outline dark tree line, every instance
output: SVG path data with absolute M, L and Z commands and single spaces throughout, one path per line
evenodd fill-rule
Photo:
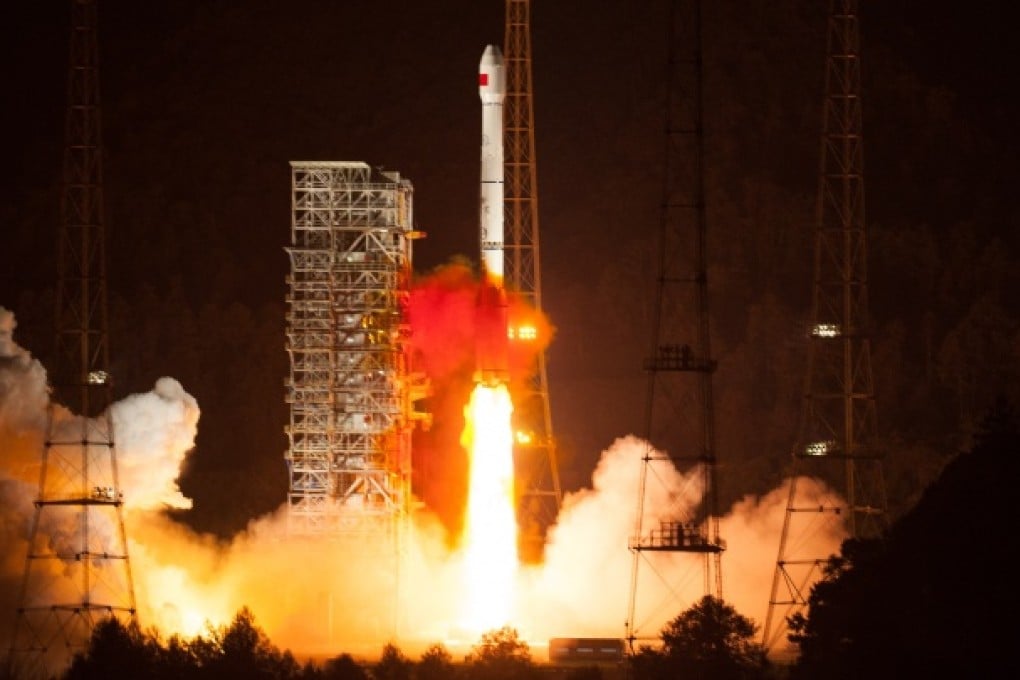
M 708 595 L 664 626 L 659 647 L 643 647 L 628 658 L 607 666 L 580 663 L 545 667 L 534 660 L 529 646 L 511 626 L 485 632 L 464 658 L 457 662 L 441 642 L 429 646 L 416 662 L 410 659 L 394 644 L 385 644 L 377 661 L 364 663 L 344 652 L 323 662 L 298 662 L 290 651 L 278 649 L 256 623 L 249 609 L 240 609 L 231 623 L 190 639 L 174 636 L 165 641 L 155 632 L 143 632 L 135 625 L 126 626 L 113 617 L 96 626 L 87 649 L 75 656 L 61 680 L 136 678 L 140 680 L 187 680 L 191 679 L 242 680 L 536 680 L 543 677 L 564 680 L 599 680 L 626 676 L 638 680 L 664 680 L 679 677 L 701 680 L 763 680 L 775 676 L 762 647 L 755 642 L 756 626 L 723 601 Z
M 723 602 L 708 595 L 662 629 L 660 649 L 646 647 L 626 660 L 606 668 L 591 664 L 541 666 L 532 657 L 529 645 L 509 626 L 487 632 L 464 658 L 457 662 L 441 642 L 429 646 L 415 662 L 393 644 L 386 644 L 375 662 L 358 661 L 345 652 L 323 662 L 298 662 L 290 651 L 278 649 L 257 624 L 247 607 L 238 612 L 231 623 L 190 639 L 174 636 L 165 641 L 155 632 L 143 632 L 135 625 L 126 626 L 113 617 L 97 625 L 86 650 L 76 655 L 60 680 L 135 678 L 142 680 L 419 680 L 536 680 L 541 677 L 554 677 L 563 680 L 591 680 L 628 675 L 637 680 L 663 680 L 681 675 L 696 680 L 752 680 L 769 677 L 770 668 L 760 647 L 752 641 L 755 625 Z
M 1020 548 L 1016 526 L 1016 508 L 1012 487 L 1020 476 L 1020 421 L 1011 403 L 1000 399 L 986 416 L 970 450 L 956 456 L 926 490 L 915 508 L 896 522 L 882 539 L 846 542 L 827 568 L 826 577 L 812 589 L 807 614 L 791 619 L 791 639 L 801 649 L 792 679 L 825 677 L 830 679 L 928 677 L 1013 677 L 1020 671 L 1020 659 L 1014 651 L 1014 628 L 1010 623 L 1017 597 L 1011 559 Z
M 174 636 L 164 641 L 155 631 L 146 632 L 133 625 L 125 625 L 114 618 L 104 620 L 94 630 L 87 649 L 74 657 L 61 680 L 91 680 L 121 678 L 148 680 L 449 680 L 524 680 L 537 677 L 529 646 L 519 638 L 516 630 L 508 627 L 486 633 L 461 662 L 455 662 L 449 651 L 439 642 L 428 647 L 417 662 L 408 658 L 393 644 L 386 644 L 376 662 L 361 662 L 344 652 L 321 663 L 310 661 L 300 664 L 291 652 L 277 648 L 257 624 L 251 610 L 242 607 L 231 623 L 190 639 Z
M 762 680 L 772 677 L 775 670 L 766 657 L 765 649 L 754 640 L 758 628 L 753 621 L 741 615 L 731 606 L 712 596 L 706 596 L 665 625 L 660 634 L 661 647 L 655 648 L 644 646 L 629 658 L 635 680 L 665 680 L 673 678 L 686 678 L 692 680 Z

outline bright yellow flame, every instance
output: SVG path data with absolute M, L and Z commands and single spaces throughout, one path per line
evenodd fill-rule
M 518 559 L 517 552 L 517 529 L 514 508 L 514 471 L 512 449 L 513 436 L 511 425 L 512 402 L 506 385 L 487 386 L 480 384 L 475 387 L 465 412 L 466 422 L 461 442 L 470 453 L 470 467 L 467 512 L 464 530 L 465 599 L 462 625 L 473 632 L 483 632 L 509 624 Z
M 177 566 L 154 567 L 145 572 L 146 590 L 150 592 L 159 593 L 158 601 L 154 603 L 155 610 L 147 613 L 147 618 L 156 624 L 164 635 L 179 635 L 188 638 L 203 634 L 211 627 L 221 626 L 228 622 L 232 614 L 230 607 L 208 592 L 203 592 L 202 588 L 192 580 L 185 568 Z

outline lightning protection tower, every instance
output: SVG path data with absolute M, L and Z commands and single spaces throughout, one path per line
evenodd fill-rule
M 59 673 L 75 652 L 84 650 L 95 626 L 106 617 L 117 617 L 123 624 L 136 620 L 136 608 L 122 507 L 112 416 L 112 383 L 108 368 L 106 268 L 103 216 L 102 152 L 97 35 L 97 9 L 95 0 L 72 0 L 61 214 L 57 248 L 56 350 L 46 438 L 41 459 L 38 493 L 30 529 L 26 562 L 9 657 L 8 672 L 19 677 L 50 677 Z
M 674 0 L 669 6 L 665 117 L 665 146 L 656 292 L 651 351 L 643 365 L 648 375 L 646 402 L 646 449 L 642 457 L 636 527 L 628 546 L 633 554 L 626 636 L 633 649 L 635 641 L 656 639 L 664 619 L 677 614 L 683 592 L 690 593 L 700 573 L 703 594 L 722 598 L 721 554 L 726 546 L 719 536 L 717 505 L 712 377 L 717 365 L 711 354 L 707 281 L 706 226 L 703 169 L 701 10 L 699 0 Z M 660 587 L 642 594 L 639 573 L 645 568 L 660 578 Z M 650 508 L 651 497 L 666 503 Z M 664 589 L 675 597 L 661 597 Z
M 542 311 L 539 236 L 539 223 L 533 103 L 530 16 L 530 0 L 507 0 L 505 22 L 505 59 L 507 79 L 507 91 L 504 103 L 505 171 L 505 220 L 508 230 L 505 246 L 506 258 L 507 286 L 538 311 Z M 520 554 L 523 560 L 532 562 L 540 560 L 543 553 L 546 530 L 554 521 L 560 509 L 561 492 L 549 397 L 545 352 L 539 352 L 537 365 L 515 407 L 515 431 L 520 433 L 515 442 L 515 459 L 519 493 Z
M 788 618 L 806 608 L 811 586 L 817 581 L 829 555 L 828 548 L 843 537 L 863 538 L 879 536 L 887 522 L 885 489 L 882 468 L 884 455 L 876 441 L 876 414 L 870 357 L 860 76 L 859 31 L 856 0 L 832 0 L 827 25 L 827 52 L 819 180 L 816 210 L 812 320 L 808 332 L 808 362 L 799 430 L 793 450 L 788 499 L 763 635 L 763 646 L 779 655 L 784 652 L 777 646 L 787 629 Z M 824 482 L 822 488 L 810 478 Z

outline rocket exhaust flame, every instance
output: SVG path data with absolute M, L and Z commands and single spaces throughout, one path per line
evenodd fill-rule
M 514 594 L 513 589 L 517 565 L 517 531 L 514 507 L 514 475 L 511 422 L 512 406 L 508 388 L 504 383 L 493 388 L 479 384 L 475 388 L 465 412 L 466 424 L 461 442 L 470 453 L 469 493 L 464 541 L 464 561 L 467 601 L 462 623 L 466 629 L 481 632 L 508 624 Z

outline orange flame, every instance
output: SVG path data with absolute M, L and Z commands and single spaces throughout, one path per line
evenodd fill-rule
M 471 631 L 482 632 L 509 624 L 514 594 L 514 581 L 518 564 L 517 547 L 517 528 L 514 507 L 514 471 L 512 450 L 513 438 L 511 424 L 512 403 L 507 385 L 488 386 L 480 384 L 475 387 L 465 411 L 466 424 L 460 443 L 470 452 L 470 467 L 467 512 L 464 530 L 465 597 L 462 625 Z

